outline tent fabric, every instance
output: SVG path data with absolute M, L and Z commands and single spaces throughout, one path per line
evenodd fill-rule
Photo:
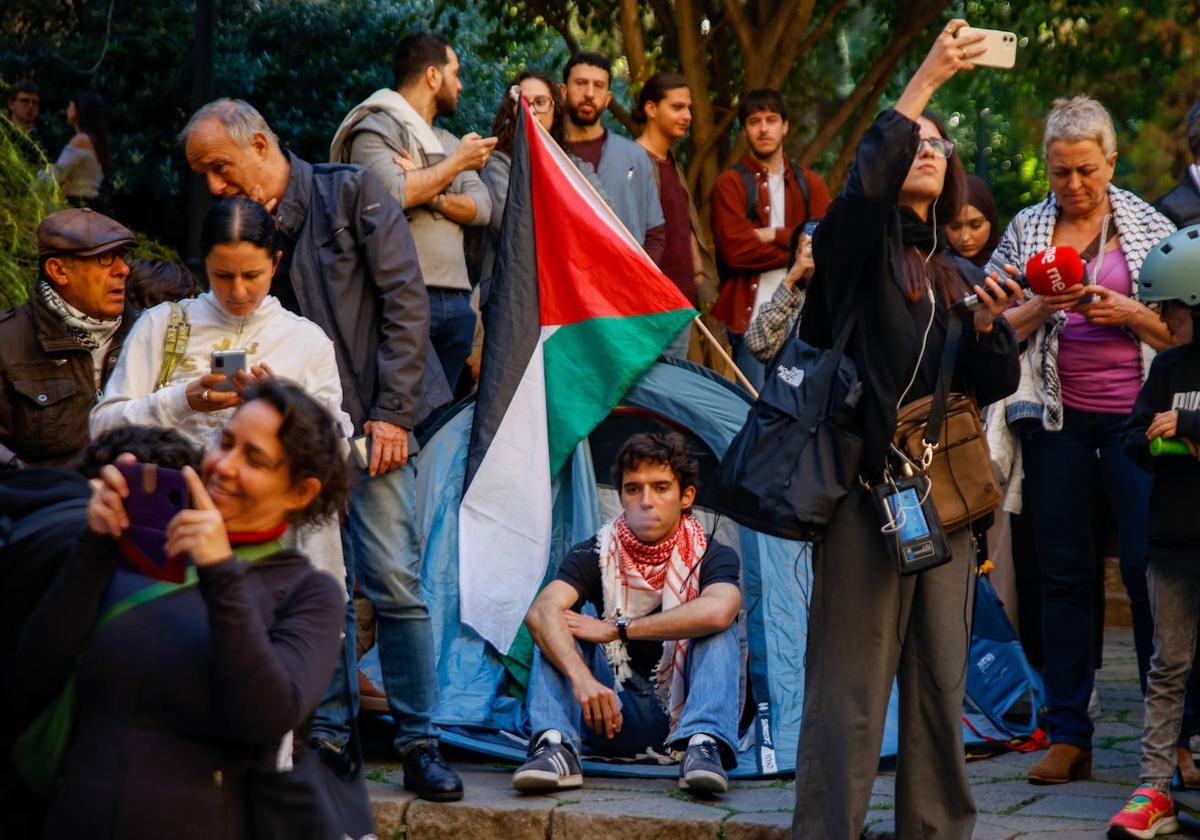
M 554 485 L 550 576 L 571 546 L 591 536 L 618 507 L 610 473 L 619 443 L 636 431 L 670 428 L 684 433 L 701 463 L 701 481 L 695 511 L 709 532 L 738 552 L 742 565 L 744 645 L 746 649 L 749 707 L 743 711 L 738 767 L 729 774 L 736 779 L 793 773 L 803 699 L 808 600 L 811 589 L 811 545 L 757 533 L 713 511 L 717 464 L 743 422 L 752 400 L 744 390 L 691 363 L 663 359 L 653 365 L 629 390 L 616 410 L 577 446 Z M 522 687 L 495 649 L 459 620 L 458 515 L 474 407 L 466 402 L 424 442 L 417 465 L 417 510 L 424 557 L 423 588 L 432 617 L 441 698 L 434 717 L 443 730 L 443 741 L 519 763 L 523 760 L 530 727 L 521 701 Z M 677 766 L 584 759 L 584 771 L 591 775 L 676 776 Z M 897 749 L 897 701 L 893 693 L 882 754 L 894 754 Z M 521 493 L 522 476 L 512 475 L 512 492 Z M 1000 610 L 997 600 L 983 609 Z

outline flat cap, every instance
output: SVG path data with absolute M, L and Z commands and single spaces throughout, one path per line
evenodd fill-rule
M 90 256 L 133 245 L 137 239 L 131 231 L 111 218 L 87 208 L 62 210 L 47 216 L 36 229 L 40 257 L 57 254 L 79 256 Z

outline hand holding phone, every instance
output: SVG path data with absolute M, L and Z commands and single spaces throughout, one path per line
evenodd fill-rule
M 131 461 L 116 464 L 116 468 L 124 482 L 126 491 L 123 506 L 128 525 L 118 539 L 124 562 L 119 564 L 128 570 L 157 579 L 179 583 L 183 582 L 186 571 L 186 557 L 182 555 L 171 556 L 166 549 L 167 528 L 171 520 L 190 505 L 190 492 L 181 471 Z
M 226 378 L 211 387 L 212 391 L 223 392 L 227 393 L 236 391 L 234 376 L 237 372 L 247 370 L 247 352 L 243 347 L 225 350 L 213 350 L 210 365 L 213 374 L 223 374 Z
M 982 34 L 985 38 L 977 45 L 976 50 L 982 48 L 983 52 L 978 52 L 969 59 L 972 64 L 978 67 L 988 67 L 1000 69 L 1012 69 L 1015 65 L 1018 42 L 1016 34 L 1008 31 L 977 28 L 966 26 L 958 29 L 955 33 L 955 39 Z

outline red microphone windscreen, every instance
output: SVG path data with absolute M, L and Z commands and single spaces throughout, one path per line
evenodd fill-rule
M 1070 246 L 1053 246 L 1036 254 L 1026 263 L 1025 272 L 1030 288 L 1035 294 L 1049 296 L 1061 294 L 1082 281 L 1084 274 L 1084 265 L 1078 252 Z

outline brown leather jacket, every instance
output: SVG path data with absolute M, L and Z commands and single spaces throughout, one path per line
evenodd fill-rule
M 72 461 L 89 441 L 88 416 L 98 397 L 91 352 L 76 341 L 44 302 L 36 287 L 28 302 L 0 314 L 0 465 L 7 464 L 15 456 L 29 466 L 61 466 Z M 102 384 L 113 369 L 134 315 L 128 308 L 104 360 Z

